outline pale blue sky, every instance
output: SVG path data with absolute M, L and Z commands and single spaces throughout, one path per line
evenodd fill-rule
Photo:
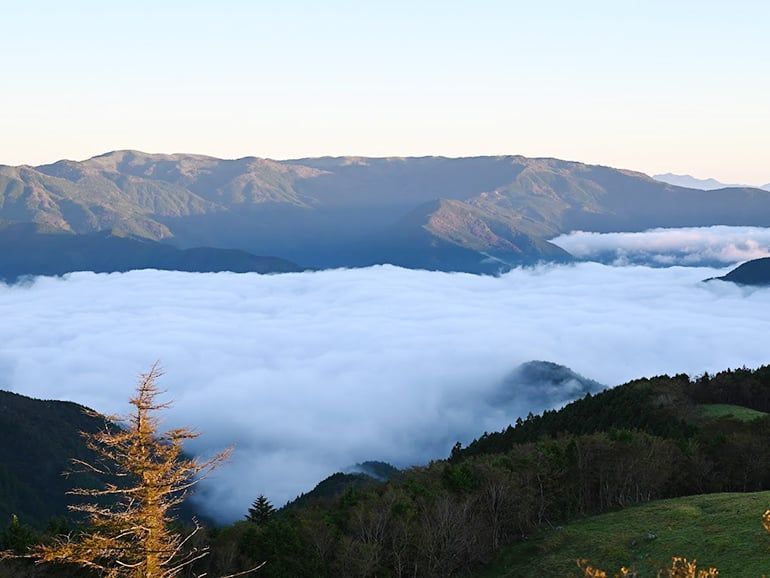
M 82 0 L 13 0 L 3 3 L 0 51 L 3 74 L 0 95 L 0 164 L 39 163 L 62 158 L 83 158 L 116 148 L 133 148 L 154 152 L 197 152 L 229 157 L 252 155 L 280 158 L 332 154 L 383 155 L 442 155 L 511 154 L 560 157 L 654 172 L 672 171 L 756 184 L 770 183 L 770 1 L 650 0 L 433 1 L 167 0 L 121 2 Z

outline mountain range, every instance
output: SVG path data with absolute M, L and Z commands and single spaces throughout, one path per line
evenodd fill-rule
M 747 185 L 733 184 L 727 184 L 719 181 L 713 178 L 700 179 L 689 175 L 684 175 L 671 173 L 655 174 L 653 178 L 662 182 L 678 186 L 706 190 L 714 190 L 726 188 L 744 187 Z M 757 188 L 770 191 L 770 182 Z
M 433 157 L 399 158 L 324 157 L 279 161 L 249 157 L 231 160 L 188 154 L 149 154 L 136 151 L 115 151 L 80 162 L 63 161 L 41 166 L 0 166 L 0 220 L 12 223 L 34 223 L 46 229 L 79 235 L 118 230 L 124 235 L 173 245 L 181 249 L 200 247 L 236 249 L 260 255 L 274 255 L 306 267 L 321 268 L 389 263 L 407 267 L 492 273 L 511 266 L 541 261 L 564 262 L 573 259 L 570 254 L 548 241 L 559 234 L 579 229 L 599 232 L 643 230 L 652 227 L 724 225 L 766 225 L 770 220 L 770 192 L 744 186 L 709 192 L 666 184 L 641 173 L 554 159 L 513 156 L 458 158 Z

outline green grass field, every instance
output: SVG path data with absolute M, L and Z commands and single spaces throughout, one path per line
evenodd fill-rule
M 752 421 L 767 416 L 767 413 L 751 409 L 741 406 L 725 404 L 704 404 L 699 407 L 699 414 L 701 418 L 706 419 L 732 418 L 741 421 Z
M 721 578 L 760 578 L 765 574 L 770 576 L 770 535 L 762 528 L 761 515 L 770 505 L 770 492 L 705 495 L 659 501 L 577 521 L 560 528 L 544 531 L 506 550 L 491 564 L 477 573 L 477 577 L 494 577 L 539 578 L 581 576 L 575 563 L 578 558 L 586 558 L 612 575 L 623 565 L 632 566 L 644 577 L 655 577 L 659 569 L 669 564 L 672 554 L 698 560 L 699 566 L 717 566 Z

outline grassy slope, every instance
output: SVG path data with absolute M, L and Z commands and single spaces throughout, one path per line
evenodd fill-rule
M 749 422 L 769 415 L 764 412 L 736 405 L 724 404 L 704 404 L 699 407 L 700 413 L 700 417 L 707 419 L 732 418 L 740 421 Z
M 478 573 L 478 577 L 557 577 L 578 576 L 575 560 L 588 557 L 595 566 L 614 572 L 622 565 L 633 565 L 642 577 L 654 577 L 658 568 L 665 566 L 674 554 L 698 560 L 699 564 L 717 566 L 722 577 L 760 577 L 764 574 L 770 575 L 770 537 L 761 526 L 761 515 L 770 504 L 770 492 L 739 494 L 714 494 L 659 501 L 574 522 L 560 529 L 548 530 L 531 537 L 527 541 L 506 549 L 496 561 Z

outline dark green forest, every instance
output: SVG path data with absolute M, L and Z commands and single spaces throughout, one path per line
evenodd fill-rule
M 502 432 L 486 433 L 465 447 L 457 445 L 448 458 L 399 472 L 386 468 L 381 480 L 364 474 L 336 474 L 289 505 L 274 512 L 255 491 L 253 512 L 245 512 L 243 521 L 224 527 L 209 526 L 200 541 L 211 545 L 211 555 L 188 574 L 208 572 L 211 577 L 236 572 L 266 560 L 259 577 L 364 576 L 458 576 L 479 574 L 505 547 L 524 541 L 543 528 L 551 528 L 596 514 L 664 498 L 726 492 L 750 492 L 770 489 L 770 365 L 755 370 L 737 369 L 691 379 L 687 375 L 663 376 L 637 380 L 578 400 L 561 409 L 521 418 Z M 0 505 L 9 522 L 0 537 L 0 547 L 22 549 L 60 528 L 19 509 L 19 521 L 10 521 L 12 504 Z M 11 576 L 35 576 L 23 562 L 14 562 Z M 72 576 L 65 570 L 50 569 L 40 576 Z M 37 490 L 33 493 L 51 497 L 52 490 Z M 74 448 L 61 446 L 57 451 L 71 454 Z

